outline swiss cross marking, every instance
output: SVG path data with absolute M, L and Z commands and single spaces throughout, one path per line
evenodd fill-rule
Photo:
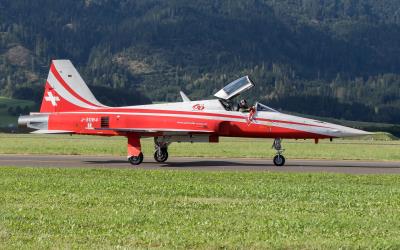
M 48 91 L 47 94 L 49 95 L 45 97 L 46 102 L 47 101 L 50 101 L 52 105 L 53 106 L 57 106 L 57 102 L 61 100 L 60 99 L 58 96 L 54 96 L 52 92 Z

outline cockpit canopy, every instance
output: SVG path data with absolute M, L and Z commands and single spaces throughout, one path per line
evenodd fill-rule
M 240 94 L 245 91 L 255 86 L 253 82 L 248 76 L 244 76 L 230 83 L 213 95 L 217 97 L 224 108 L 229 111 L 240 111 L 239 106 L 237 107 L 233 103 L 231 99 L 232 99 Z M 254 106 L 254 107 L 256 111 L 273 112 L 279 112 L 267 106 L 257 102 Z M 248 111 L 244 111 L 248 113 L 250 109 L 249 108 Z
M 227 100 L 229 100 L 243 92 L 253 87 L 254 83 L 252 82 L 248 76 L 244 76 L 230 83 L 216 93 L 214 96 L 220 99 Z

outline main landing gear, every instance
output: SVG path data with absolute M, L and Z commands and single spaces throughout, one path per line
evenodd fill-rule
M 144 158 L 143 153 L 141 153 L 137 156 L 130 156 L 128 159 L 129 162 L 133 165 L 138 165 L 142 163 L 143 159 Z
M 273 143 L 272 148 L 274 148 L 277 152 L 277 153 L 273 159 L 275 166 L 283 166 L 285 163 L 285 157 L 281 154 L 285 151 L 284 150 L 281 145 L 281 138 L 276 138 Z
M 143 158 L 143 153 L 141 152 L 141 148 L 140 137 L 136 134 L 129 134 L 127 135 L 128 139 L 128 147 L 127 145 L 128 161 L 133 165 L 138 165 L 142 163 L 144 156 Z
M 168 158 L 168 143 L 163 141 L 158 141 L 158 139 L 156 136 L 154 139 L 155 147 L 154 158 L 157 162 L 161 163 L 166 161 Z
M 138 165 L 142 163 L 144 157 L 142 151 L 141 153 L 141 148 L 140 137 L 136 134 L 131 133 L 127 135 L 128 141 L 128 145 L 127 149 L 128 153 L 128 161 L 133 165 Z M 169 143 L 161 140 L 159 141 L 157 137 L 154 138 L 155 145 L 155 149 L 154 158 L 156 161 L 161 163 L 164 162 L 168 159 L 168 147 Z

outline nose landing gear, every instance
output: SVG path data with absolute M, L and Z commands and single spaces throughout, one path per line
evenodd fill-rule
M 284 151 L 283 147 L 282 149 L 281 140 L 282 142 L 281 138 L 276 138 L 273 143 L 272 148 L 274 148 L 277 152 L 277 153 L 273 159 L 274 165 L 277 166 L 283 166 L 285 163 L 285 158 L 282 154 Z

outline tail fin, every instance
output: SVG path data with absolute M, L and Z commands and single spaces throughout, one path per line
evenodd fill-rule
M 53 60 L 51 65 L 46 84 L 41 106 L 40 111 L 41 113 L 60 112 L 73 111 L 85 109 L 93 109 L 100 108 L 105 106 L 98 102 L 78 72 L 69 60 Z

